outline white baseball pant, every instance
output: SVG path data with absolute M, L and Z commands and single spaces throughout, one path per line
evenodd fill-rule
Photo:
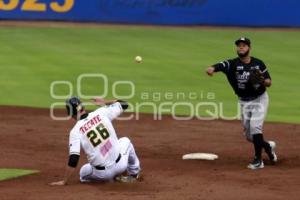
M 116 176 L 121 174 L 127 170 L 128 175 L 134 175 L 140 172 L 140 162 L 135 152 L 135 150 L 130 140 L 126 137 L 123 137 L 119 139 L 119 141 L 121 152 L 121 158 L 119 162 L 107 167 L 106 166 L 104 170 L 99 170 L 95 169 L 92 165 L 88 163 L 82 166 L 80 170 L 80 182 L 101 181 L 109 181 L 113 180 Z
M 244 133 L 248 141 L 251 142 L 253 141 L 253 135 L 258 134 L 262 134 L 264 121 L 267 113 L 268 108 L 269 98 L 267 92 L 266 92 L 261 95 L 255 99 L 251 101 L 242 101 L 240 100 L 242 119 L 242 123 L 244 128 Z

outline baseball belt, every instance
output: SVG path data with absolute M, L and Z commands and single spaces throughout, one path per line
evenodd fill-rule
M 104 166 L 96 165 L 98 166 L 94 166 L 95 169 L 100 170 L 104 170 L 107 168 Z M 118 163 L 119 162 L 121 158 L 121 154 L 120 153 L 115 161 L 115 163 Z

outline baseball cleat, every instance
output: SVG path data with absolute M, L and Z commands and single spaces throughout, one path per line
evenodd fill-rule
M 137 173 L 139 174 L 131 175 L 122 175 L 115 177 L 115 179 L 117 182 L 126 183 L 131 183 L 139 181 L 143 180 L 142 179 L 141 173 Z
M 248 168 L 253 170 L 257 169 L 261 169 L 264 168 L 264 164 L 262 160 L 260 159 L 254 158 L 254 159 L 248 166 Z
M 270 145 L 271 149 L 272 156 L 269 156 L 269 157 L 271 161 L 271 162 L 276 163 L 278 159 L 276 153 L 275 154 L 276 143 L 273 141 L 268 141 L 269 145 Z
M 81 177 L 80 178 L 80 182 L 83 183 L 90 183 L 91 181 L 92 180 L 85 179 Z

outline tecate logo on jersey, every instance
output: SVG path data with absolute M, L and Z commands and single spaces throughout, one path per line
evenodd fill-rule
M 94 126 L 98 124 L 101 120 L 100 116 L 98 115 L 96 116 L 83 125 L 80 129 L 81 133 L 83 134 L 93 127 Z

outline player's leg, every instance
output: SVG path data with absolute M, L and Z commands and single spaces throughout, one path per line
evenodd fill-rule
M 263 168 L 264 166 L 264 164 L 262 158 L 263 141 L 262 134 L 257 133 L 259 134 L 254 134 L 252 135 L 253 139 L 253 141 L 255 152 L 255 156 L 253 160 L 248 166 L 248 168 L 252 169 L 256 169 Z
M 275 149 L 276 143 L 272 141 L 267 142 L 264 140 L 263 133 L 263 126 L 266 115 L 267 114 L 269 99 L 267 92 L 266 92 L 262 95 L 256 100 L 255 111 L 253 114 L 253 118 L 251 120 L 251 133 L 256 134 L 255 139 L 258 144 L 259 145 L 263 148 L 269 157 L 269 158 L 272 162 L 276 162 L 277 161 L 277 157 L 275 153 Z
M 135 152 L 135 150 L 132 144 L 128 138 L 126 137 L 122 137 L 124 138 L 120 138 L 119 141 L 121 149 L 121 154 L 122 156 L 120 166 L 123 162 L 125 164 L 128 176 L 117 176 L 116 179 L 117 181 L 124 182 L 132 182 L 140 179 L 140 173 L 141 169 L 140 166 L 140 162 Z
M 258 98 L 252 101 L 251 100 L 252 107 L 250 125 L 250 134 L 252 135 L 255 152 L 255 157 L 253 161 L 248 166 L 248 168 L 252 169 L 256 169 L 263 168 L 264 164 L 262 158 L 262 149 L 264 148 L 265 144 L 262 133 L 262 129 L 266 111 L 266 105 L 261 103 L 260 101 L 260 97 L 258 97 Z
M 247 103 L 242 101 L 238 102 L 240 103 L 241 116 L 241 120 L 243 127 L 243 132 L 247 140 L 248 141 L 252 143 L 252 139 L 253 140 L 251 133 L 250 135 L 250 123 L 251 113 L 247 108 L 246 110 L 247 104 Z
M 130 143 L 129 147 L 129 151 L 128 166 L 128 170 L 127 168 L 128 174 L 133 175 L 137 175 L 139 174 L 141 170 L 140 166 L 140 162 L 136 154 L 134 147 L 132 143 Z
M 130 140 L 126 137 L 124 137 L 119 139 L 122 154 L 126 156 L 124 157 L 127 157 L 128 161 L 127 171 L 129 175 L 135 175 L 139 173 L 141 169 L 140 166 L 140 162 L 137 156 L 133 145 Z
M 255 149 L 255 158 L 257 161 L 261 161 L 262 159 L 262 150 L 264 146 L 264 141 L 262 133 L 262 128 L 264 117 L 264 109 L 260 103 L 256 100 L 252 102 L 253 109 L 252 109 L 250 125 L 250 134 L 252 135 L 254 147 Z
M 80 175 L 80 181 L 83 183 L 90 182 L 92 181 L 93 173 L 93 167 L 88 163 L 86 164 L 81 167 L 79 175 Z
M 94 181 L 108 181 L 113 180 L 114 177 L 113 170 L 109 169 L 103 170 L 98 170 L 93 167 L 88 163 L 84 165 L 83 165 L 80 170 L 80 181 L 83 183 Z
M 248 168 L 253 169 L 263 168 L 265 166 L 264 165 L 261 158 L 262 150 L 263 146 L 261 142 L 260 135 L 256 134 L 258 132 L 253 132 L 253 114 L 255 114 L 255 102 L 253 101 L 249 101 L 247 102 L 241 102 L 241 106 L 242 120 L 244 127 L 246 137 L 248 141 L 252 142 L 254 146 L 255 154 L 253 161 L 249 163 Z

